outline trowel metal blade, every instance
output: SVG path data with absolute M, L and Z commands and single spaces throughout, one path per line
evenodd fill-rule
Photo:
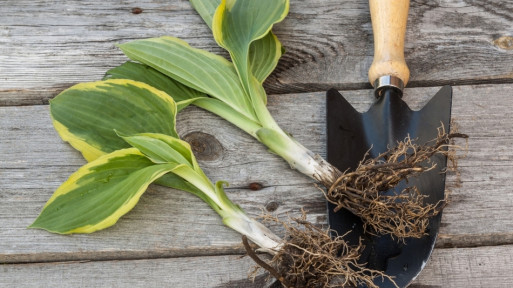
M 369 151 L 369 157 L 375 157 L 409 136 L 420 144 L 426 143 L 436 138 L 438 134 L 438 128 L 442 126 L 449 132 L 452 98 L 452 87 L 444 86 L 420 111 L 412 111 L 401 98 L 401 92 L 393 89 L 387 89 L 366 113 L 358 113 L 338 91 L 332 89 L 327 92 L 327 121 L 328 161 L 342 171 L 355 169 Z M 387 235 L 374 236 L 364 232 L 362 222 L 358 217 L 343 209 L 336 213 L 333 212 L 334 205 L 328 204 L 329 226 L 341 236 L 347 233 L 347 240 L 356 246 L 361 237 L 365 246 L 364 252 L 360 259 L 361 263 L 367 263 L 367 267 L 380 270 L 393 277 L 397 285 L 404 288 L 417 276 L 424 267 L 433 249 L 440 225 L 441 213 L 430 219 L 427 236 L 419 239 L 410 238 L 400 241 Z M 427 195 L 426 202 L 435 203 L 444 198 L 445 180 L 446 157 L 438 155 L 432 158 L 437 168 L 398 184 L 397 190 L 410 186 L 416 186 L 422 194 Z M 391 282 L 380 278 L 375 281 L 381 287 L 395 287 Z M 384 193 L 393 193 L 392 190 Z

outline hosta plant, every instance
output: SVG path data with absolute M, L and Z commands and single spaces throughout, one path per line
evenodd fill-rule
M 106 78 L 130 79 L 144 82 L 171 95 L 177 102 L 180 109 L 192 104 L 216 114 L 243 130 L 288 162 L 290 166 L 322 184 L 326 189 L 325 195 L 328 201 L 335 203 L 338 209 L 344 208 L 361 217 L 366 227 L 372 227 L 372 233 L 392 234 L 397 237 L 422 237 L 425 233 L 428 218 L 437 214 L 443 207 L 444 201 L 434 205 L 424 203 L 423 197 L 409 188 L 387 197 L 380 192 L 393 188 L 400 181 L 429 169 L 430 165 L 417 156 L 416 150 L 408 150 L 407 157 L 399 157 L 395 159 L 408 159 L 408 163 L 387 166 L 386 172 L 381 167 L 385 159 L 376 159 L 362 169 L 374 171 L 369 183 L 361 185 L 354 181 L 354 173 L 347 175 L 305 147 L 280 128 L 267 109 L 267 96 L 262 83 L 274 69 L 284 50 L 279 40 L 271 30 L 273 25 L 283 20 L 289 11 L 289 0 L 191 0 L 192 4 L 210 28 L 217 43 L 229 52 L 230 61 L 221 56 L 196 48 L 177 38 L 167 36 L 133 41 L 118 46 L 132 61 L 108 71 Z M 424 146 L 431 153 L 446 153 L 447 138 L 444 136 L 440 145 L 434 149 Z M 374 182 L 391 176 L 400 175 L 385 183 L 374 186 Z
M 226 182 L 212 183 L 199 166 L 188 143 L 179 139 L 175 129 L 177 105 L 169 95 L 144 83 L 131 80 L 112 79 L 98 82 L 78 84 L 64 91 L 51 101 L 50 108 L 54 126 L 64 140 L 80 151 L 89 162 L 75 172 L 52 195 L 35 221 L 30 227 L 44 229 L 58 234 L 90 233 L 110 227 L 133 208 L 151 183 L 155 183 L 192 193 L 201 199 L 220 215 L 224 224 L 243 235 L 244 243 L 249 255 L 287 287 L 330 287 L 336 283 L 376 287 L 373 281 L 378 277 L 390 279 L 381 272 L 367 269 L 358 262 L 362 247 L 349 247 L 341 237 L 331 239 L 329 230 L 322 230 L 303 221 L 298 221 L 305 229 L 288 226 L 287 238 L 280 238 L 262 224 L 247 215 L 244 210 L 229 199 L 223 188 Z M 256 244 L 258 249 L 272 256 L 272 261 L 261 260 L 247 241 L 247 238 Z

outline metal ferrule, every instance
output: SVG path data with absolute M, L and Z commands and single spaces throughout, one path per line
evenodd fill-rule
M 387 87 L 393 87 L 400 90 L 402 92 L 404 88 L 404 82 L 399 78 L 395 76 L 389 75 L 384 75 L 386 76 L 382 76 L 375 80 L 374 84 L 373 86 L 376 92 L 376 95 L 379 95 L 379 91 L 384 88 Z

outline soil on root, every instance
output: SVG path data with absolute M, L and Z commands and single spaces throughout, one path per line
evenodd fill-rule
M 258 265 L 266 270 L 285 287 L 310 288 L 347 287 L 356 287 L 360 285 L 367 287 L 378 287 L 374 282 L 375 278 L 390 279 L 393 283 L 393 279 L 382 272 L 366 268 L 364 264 L 358 262 L 361 252 L 364 248 L 361 244 L 357 246 L 350 246 L 344 241 L 343 236 L 332 237 L 330 230 L 321 229 L 306 221 L 305 215 L 300 219 L 291 219 L 295 222 L 288 224 L 271 217 L 266 217 L 285 226 L 287 237 L 282 247 L 270 261 L 266 262 L 257 255 L 243 236 L 243 242 L 248 254 Z
M 326 193 L 326 199 L 336 205 L 335 212 L 343 208 L 362 218 L 366 232 L 373 234 L 390 234 L 400 239 L 411 237 L 419 238 L 425 235 L 430 218 L 440 213 L 447 203 L 447 196 L 436 203 L 431 204 L 424 201 L 427 196 L 422 194 L 416 187 L 408 187 L 391 195 L 384 195 L 384 191 L 394 189 L 400 182 L 435 168 L 435 164 L 431 160 L 431 156 L 440 155 L 447 157 L 452 168 L 456 169 L 455 154 L 455 149 L 460 147 L 455 145 L 453 139 L 458 138 L 468 138 L 466 134 L 454 133 L 446 133 L 443 127 L 440 127 L 437 138 L 430 142 L 420 145 L 408 137 L 403 141 L 398 142 L 396 146 L 374 158 L 362 161 L 355 171 L 343 173 L 331 186 Z

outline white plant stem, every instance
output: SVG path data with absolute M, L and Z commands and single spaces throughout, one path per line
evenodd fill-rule
M 234 230 L 245 236 L 258 246 L 259 246 L 261 250 L 272 255 L 282 248 L 283 244 L 283 241 L 269 229 L 259 222 L 249 217 L 241 210 L 232 210 L 228 211 L 224 211 L 220 213 L 223 219 L 223 223 Z
M 257 221 L 251 218 L 237 205 L 232 202 L 227 196 L 221 187 L 216 188 L 211 184 L 206 176 L 202 177 L 203 181 L 194 181 L 194 185 L 198 188 L 211 200 L 206 202 L 220 215 L 224 224 L 243 235 L 259 246 L 261 250 L 273 255 L 282 247 L 282 240 L 266 227 Z M 189 176 L 188 181 L 193 180 Z
M 262 128 L 257 133 L 258 139 L 275 153 L 287 161 L 292 168 L 323 184 L 327 188 L 333 184 L 340 175 L 340 171 L 325 160 L 319 155 L 314 153 L 303 146 L 281 130 Z

